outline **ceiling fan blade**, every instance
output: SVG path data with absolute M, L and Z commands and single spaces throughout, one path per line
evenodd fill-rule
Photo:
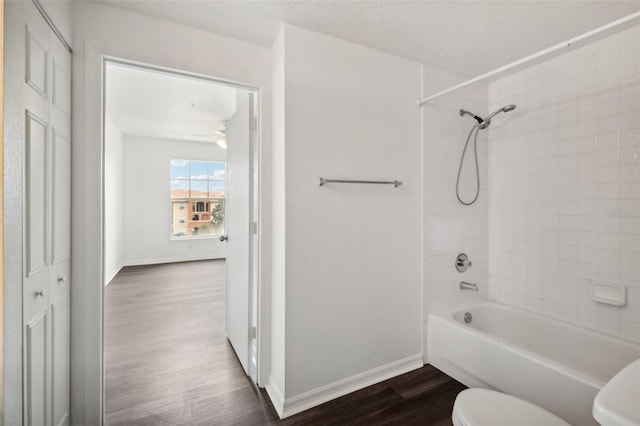
M 219 138 L 226 137 L 227 133 L 223 128 L 223 130 L 215 129 L 210 129 L 211 133 L 199 134 L 193 134 L 190 136 L 199 137 L 215 137 Z

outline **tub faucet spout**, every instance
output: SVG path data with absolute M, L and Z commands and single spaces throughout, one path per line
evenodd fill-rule
M 463 290 L 469 290 L 477 292 L 478 291 L 477 284 L 475 283 L 471 283 L 464 281 L 460 281 L 459 286 L 460 289 Z

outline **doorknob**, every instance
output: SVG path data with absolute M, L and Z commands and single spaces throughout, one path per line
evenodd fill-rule
M 219 238 L 219 240 L 223 242 L 228 240 L 228 235 L 224 234 L 226 235 L 221 235 Z

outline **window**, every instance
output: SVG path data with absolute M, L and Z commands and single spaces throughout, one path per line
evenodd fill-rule
M 222 162 L 190 160 L 170 160 L 170 185 L 172 209 L 172 236 L 177 238 L 211 236 L 217 236 L 224 233 L 225 179 L 226 164 Z M 184 210 L 191 212 L 185 216 Z

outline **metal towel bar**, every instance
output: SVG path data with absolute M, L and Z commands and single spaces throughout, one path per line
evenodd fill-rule
M 331 179 L 319 178 L 319 186 L 323 186 L 327 183 L 345 183 L 368 184 L 386 184 L 393 185 L 397 188 L 398 186 L 402 185 L 402 181 L 395 180 L 393 181 L 380 181 L 358 180 L 351 180 L 335 179 Z

